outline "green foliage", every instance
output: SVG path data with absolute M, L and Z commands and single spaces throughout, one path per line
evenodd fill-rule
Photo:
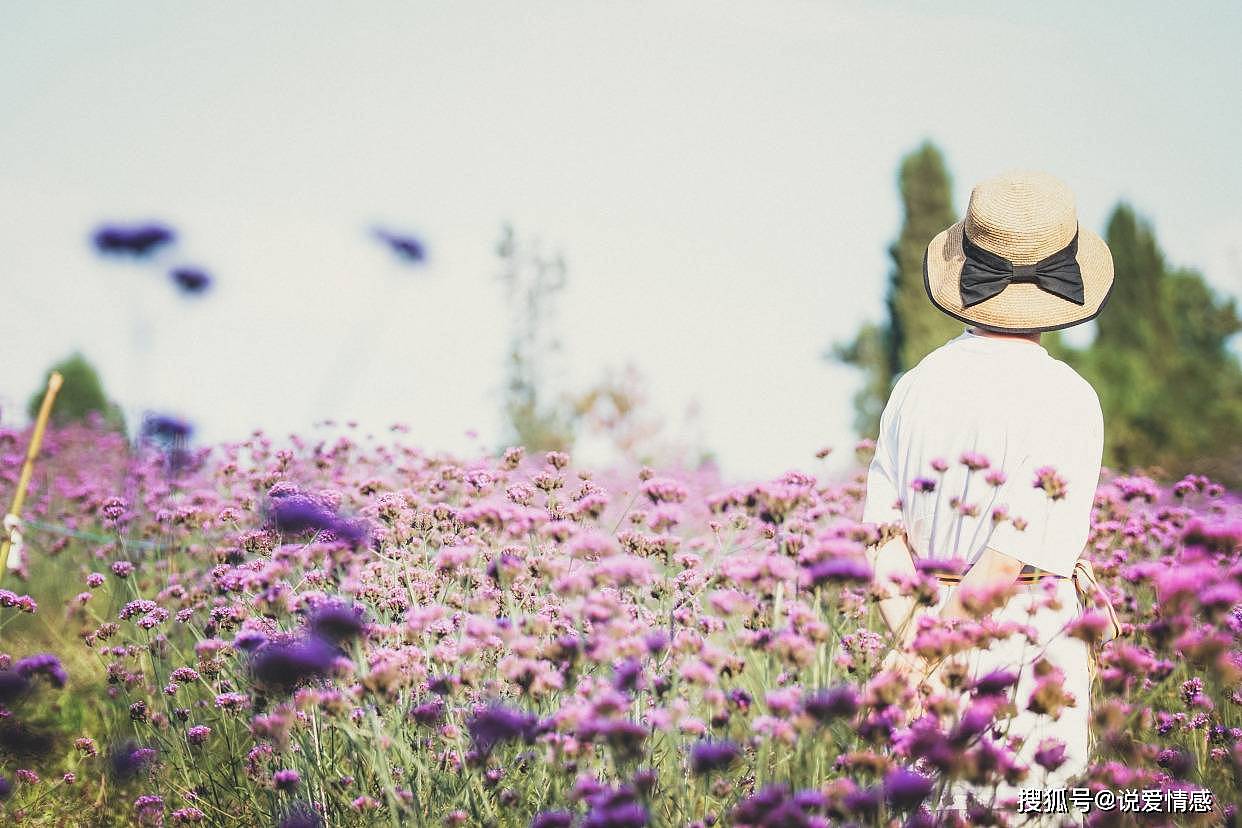
M 62 375 L 64 382 L 57 396 L 51 417 L 53 423 L 60 425 L 70 422 L 83 420 L 93 412 L 102 416 L 105 422 L 120 431 L 124 431 L 124 418 L 119 406 L 107 398 L 97 372 L 81 353 L 76 353 L 54 365 L 47 371 L 43 383 L 32 395 L 28 404 L 28 414 L 32 419 L 36 417 L 43 400 L 47 385 L 47 378 L 55 371 Z
M 1120 204 L 1109 219 L 1106 236 L 1113 255 L 1117 277 L 1108 305 L 1097 321 L 1097 335 L 1090 348 L 1068 354 L 1068 360 L 1098 389 L 1107 427 L 1105 463 L 1122 469 L 1145 465 L 1170 476 L 1199 472 L 1235 486 L 1242 483 L 1242 368 L 1228 348 L 1228 340 L 1242 328 L 1234 300 L 1219 299 L 1198 273 L 1168 265 L 1151 227 L 1128 204 Z
M 855 396 L 856 426 L 862 434 L 874 434 L 878 429 L 879 416 L 896 377 L 962 330 L 962 324 L 934 308 L 927 299 L 923 277 L 922 264 L 926 246 L 934 236 L 959 218 L 952 204 L 951 185 L 942 154 L 932 143 L 926 142 L 902 160 L 899 175 L 899 189 L 904 211 L 904 221 L 898 239 L 888 248 L 892 262 L 886 299 L 888 319 L 882 324 L 867 323 L 851 342 L 836 345 L 832 353 L 837 359 L 861 368 L 867 376 L 862 390 Z
M 1096 387 L 1106 420 L 1105 463 L 1120 470 L 1146 466 L 1156 473 L 1178 476 L 1195 471 L 1234 486 L 1242 485 L 1242 369 L 1227 344 L 1242 328 L 1235 302 L 1217 297 L 1198 273 L 1168 265 L 1151 228 L 1129 205 L 1120 204 L 1110 218 L 1106 233 L 1118 276 L 1107 306 L 1097 320 L 1097 335 L 1090 348 L 1070 348 L 1056 331 L 1043 335 L 1042 342 L 1052 356 L 1070 363 Z M 899 187 L 905 214 L 902 231 L 890 249 L 893 264 L 886 299 L 888 319 L 864 324 L 852 341 L 834 346 L 831 356 L 864 371 L 864 384 L 855 397 L 856 426 L 861 434 L 873 435 L 895 378 L 960 331 L 962 324 L 935 309 L 927 298 L 922 277 L 922 256 L 931 238 L 958 218 L 951 204 L 949 178 L 940 152 L 928 143 L 902 159 Z

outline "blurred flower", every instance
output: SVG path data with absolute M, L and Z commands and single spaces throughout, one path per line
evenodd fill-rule
M 589 797 L 590 808 L 582 824 L 582 828 L 644 828 L 648 822 L 648 813 L 632 789 L 626 785 L 615 789 L 606 789 Z
M 259 684 L 273 690 L 288 692 L 297 686 L 312 680 L 324 677 L 331 668 L 338 652 L 326 643 L 314 638 L 277 643 L 269 642 L 258 649 L 251 658 L 250 666 L 252 674 Z
M 1033 484 L 1034 488 L 1041 488 L 1051 500 L 1059 500 L 1066 496 L 1067 484 L 1064 478 L 1059 475 L 1053 467 L 1045 466 L 1036 470 Z
M 1041 741 L 1033 758 L 1036 763 L 1049 771 L 1056 771 L 1066 760 L 1066 747 L 1063 742 L 1050 738 L 1046 738 Z
M 155 222 L 130 225 L 104 225 L 95 232 L 93 242 L 98 251 L 105 254 L 122 254 L 143 257 L 160 247 L 172 242 L 175 238 L 174 230 Z
M 41 653 L 21 659 L 13 665 L 14 671 L 27 680 L 33 676 L 40 675 L 46 677 L 55 687 L 62 688 L 68 683 L 68 675 L 57 656 L 50 653 Z
M 169 415 L 149 414 L 143 419 L 142 432 L 144 436 L 168 443 L 180 442 L 189 439 L 193 432 L 193 425 L 183 420 Z
M 824 559 L 812 564 L 806 568 L 807 575 L 814 586 L 820 586 L 826 584 L 854 584 L 861 585 L 870 583 L 874 573 L 865 561 L 846 557 Z
M 273 783 L 276 789 L 287 792 L 294 790 L 300 782 L 301 777 L 298 771 L 290 769 L 277 770 L 273 775 Z
M 895 768 L 884 777 L 884 790 L 886 798 L 896 808 L 906 810 L 918 807 L 930 794 L 934 785 L 934 779 L 904 768 Z
M 303 803 L 297 803 L 290 807 L 278 824 L 278 828 L 319 828 L 324 824 L 322 819 L 319 815 L 310 805 Z
M 21 674 L 12 670 L 1 670 L 0 675 L 0 704 L 10 704 L 26 693 L 30 685 L 29 680 Z
M 476 712 L 468 721 L 467 726 L 473 748 L 481 757 L 487 757 L 499 745 L 510 741 L 533 738 L 534 730 L 538 720 L 534 715 L 496 705 L 492 705 Z
M 311 613 L 308 625 L 311 634 L 321 639 L 338 645 L 356 638 L 364 632 L 366 624 L 362 608 L 352 607 L 340 602 L 328 602 L 315 607 Z
M 858 692 L 851 685 L 842 685 L 837 687 L 811 693 L 803 701 L 803 708 L 808 715 L 822 723 L 826 723 L 835 719 L 852 717 L 859 710 L 860 700 Z
M 703 775 L 726 769 L 741 757 L 741 751 L 737 745 L 728 741 L 700 741 L 692 747 L 690 757 L 691 772 L 697 775 Z
M 131 779 L 144 769 L 155 759 L 156 753 L 154 749 L 141 746 L 131 739 L 111 751 L 109 757 L 109 766 L 114 776 L 121 780 Z
M 420 239 L 408 234 L 400 234 L 377 228 L 374 232 L 376 237 L 382 241 L 402 260 L 409 263 L 423 263 L 427 257 L 426 247 Z
M 212 280 L 209 274 L 200 268 L 183 266 L 173 269 L 169 275 L 176 286 L 184 295 L 199 295 L 203 293 L 210 287 Z

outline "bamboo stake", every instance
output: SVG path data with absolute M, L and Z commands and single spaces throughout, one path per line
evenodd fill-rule
M 57 394 L 63 382 L 63 378 L 60 373 L 54 371 L 49 376 L 46 392 L 37 416 L 24 462 L 13 498 L 5 520 L 8 533 L 0 543 L 0 579 L 4 577 L 16 527 L 7 525 L 19 520 L 25 497 L 33 471 L 33 464 L 39 453 L 45 429 Z

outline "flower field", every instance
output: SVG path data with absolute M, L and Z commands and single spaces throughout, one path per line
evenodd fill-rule
M 887 587 L 934 602 L 938 581 L 927 571 L 901 585 L 874 585 L 862 554 L 877 528 L 859 524 L 862 473 L 838 482 L 795 471 L 762 484 L 735 486 L 707 471 L 581 469 L 563 454 L 454 458 L 422 452 L 402 434 L 275 440 L 259 434 L 240 444 L 188 450 L 170 421 L 137 449 L 101 426 L 70 426 L 48 433 L 26 506 L 21 571 L 4 573 L 0 604 L 0 823 L 38 825 L 472 825 L 607 828 L 728 825 L 751 826 L 1022 824 L 1024 817 L 983 801 L 962 817 L 929 810 L 950 778 L 986 787 L 1004 778 L 1038 789 L 1042 773 L 1059 765 L 1057 745 L 1043 745 L 1033 766 L 1020 766 L 997 729 L 1007 715 L 1036 701 L 1005 696 L 1012 680 L 965 681 L 951 669 L 954 654 L 1004 633 L 993 625 L 923 622 L 915 645 L 927 658 L 948 663 L 942 691 L 880 667 L 891 644 L 875 603 Z M 1097 491 L 1090 556 L 1129 633 L 1103 647 L 1092 701 L 1095 754 L 1083 788 L 1212 791 L 1213 813 L 1148 816 L 1089 813 L 1090 824 L 1212 825 L 1234 820 L 1242 770 L 1242 510 L 1236 497 L 1201 477 L 1162 486 L 1141 476 L 1112 476 Z M 0 497 L 12 497 L 28 434 L 0 431 Z M 1098 635 L 1094 613 L 1068 635 Z M 1077 699 L 1039 699 L 1048 716 Z

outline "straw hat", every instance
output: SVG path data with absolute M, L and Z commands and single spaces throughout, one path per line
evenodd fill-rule
M 934 306 L 960 321 L 1010 333 L 1032 333 L 1061 329 L 1092 319 L 1100 312 L 1113 286 L 1113 258 L 1103 239 L 1078 224 L 1073 195 L 1062 181 L 1041 172 L 1010 172 L 981 183 L 972 190 L 965 218 L 938 234 L 928 246 L 924 260 L 924 284 Z

